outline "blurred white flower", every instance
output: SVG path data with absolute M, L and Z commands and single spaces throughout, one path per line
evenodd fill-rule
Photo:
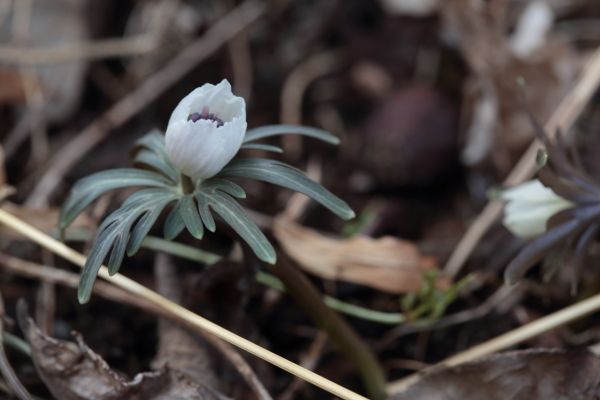
M 510 47 L 512 51 L 518 58 L 525 59 L 529 57 L 535 52 L 543 47 L 546 42 L 546 38 L 548 33 L 552 28 L 554 20 L 554 13 L 549 3 L 544 0 L 535 0 L 528 3 L 518 20 L 516 28 L 510 39 Z
M 440 5 L 440 0 L 381 0 L 386 11 L 391 14 L 415 17 L 424 17 L 435 13 L 438 9 Z
M 223 80 L 218 85 L 206 84 L 194 90 L 181 100 L 171 115 L 166 132 L 166 151 L 173 164 L 183 173 L 193 178 L 200 179 L 206 179 L 215 175 L 234 157 L 241 147 L 247 126 L 246 119 L 245 102 L 243 98 L 234 95 L 231 90 L 231 85 L 227 80 Z
M 559 211 L 572 207 L 572 203 L 555 194 L 552 190 L 546 187 L 538 180 L 532 180 L 507 190 L 502 193 L 501 198 L 507 201 L 504 211 L 503 223 L 514 235 L 524 238 L 531 238 L 539 235 L 545 232 L 548 219 Z

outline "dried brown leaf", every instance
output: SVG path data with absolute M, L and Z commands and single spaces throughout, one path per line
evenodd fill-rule
M 465 400 L 474 399 L 497 400 L 583 400 L 600 398 L 600 357 L 586 350 L 551 350 L 544 349 L 507 352 L 487 357 L 479 361 L 434 371 L 426 375 L 404 392 L 394 397 L 393 400 L 409 399 L 414 400 L 424 399 L 429 400 Z
M 131 381 L 125 376 L 111 369 L 105 361 L 85 344 L 79 335 L 75 336 L 76 343 L 54 339 L 43 334 L 28 315 L 26 304 L 22 300 L 18 305 L 18 314 L 19 324 L 24 333 L 25 339 L 29 342 L 34 363 L 39 374 L 55 398 L 63 400 L 85 400 L 89 399 L 104 400 L 131 399 L 163 400 L 172 399 L 223 399 L 226 398 L 207 387 L 192 381 L 185 375 L 166 368 L 156 371 L 139 373 Z
M 437 268 L 437 262 L 431 257 L 422 255 L 413 243 L 391 237 L 376 239 L 364 236 L 356 236 L 346 239 L 328 237 L 314 230 L 303 227 L 288 219 L 280 217 L 274 222 L 273 231 L 275 236 L 288 255 L 307 271 L 326 279 L 340 280 L 369 286 L 379 290 L 397 294 L 416 291 L 421 287 L 423 271 Z

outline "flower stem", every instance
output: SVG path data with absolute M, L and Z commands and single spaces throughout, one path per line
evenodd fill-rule
M 182 191 L 184 194 L 188 194 L 193 193 L 194 189 L 195 191 L 195 186 L 193 181 L 191 177 L 182 173 L 181 176 L 181 185 Z
M 283 281 L 288 291 L 307 313 L 310 318 L 322 329 L 327 332 L 331 339 L 347 357 L 351 359 L 361 376 L 371 399 L 385 399 L 385 379 L 379 363 L 371 351 L 346 322 L 334 311 L 325 305 L 320 294 L 304 274 L 286 260 L 282 260 L 277 266 L 267 265 L 271 272 Z
M 283 282 L 288 292 L 314 322 L 318 326 L 325 331 L 336 345 L 352 362 L 360 374 L 370 398 L 376 400 L 385 398 L 385 380 L 383 372 L 375 356 L 371 351 L 340 315 L 328 307 L 323 301 L 321 295 L 307 277 L 293 265 L 291 261 L 284 254 L 278 254 L 278 265 L 263 264 L 269 271 Z M 253 262 L 259 262 L 248 247 L 244 244 L 244 253 L 246 260 Z

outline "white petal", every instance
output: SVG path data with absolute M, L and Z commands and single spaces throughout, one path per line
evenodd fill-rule
M 235 96 L 231 91 L 231 87 L 228 81 L 224 80 L 217 85 L 206 84 L 194 90 L 190 94 L 183 98 L 172 113 L 166 132 L 166 150 L 172 162 L 185 174 L 195 178 L 207 179 L 218 173 L 235 155 L 241 146 L 246 130 L 246 123 L 245 102 L 243 98 Z M 187 119 L 193 113 L 201 113 L 206 110 L 222 122 L 222 126 L 219 122 L 206 119 L 200 119 L 195 122 Z
M 236 118 L 232 121 L 227 123 L 220 127 L 213 121 L 201 120 L 196 122 L 188 121 L 179 121 L 168 126 L 166 134 L 166 149 L 172 162 L 185 174 L 192 177 L 206 179 L 215 175 L 237 154 L 242 143 L 246 128 L 246 122 L 240 118 Z
M 521 200 L 533 202 L 543 201 L 554 198 L 560 198 L 550 189 L 546 187 L 538 180 L 531 180 L 517 186 L 504 191 L 502 194 L 502 198 L 506 200 Z
M 545 232 L 547 228 L 547 223 L 550 217 L 560 211 L 572 207 L 573 204 L 557 195 L 550 189 L 545 187 L 542 183 L 537 180 L 533 180 L 520 185 L 505 191 L 502 195 L 503 199 L 508 201 L 505 207 L 503 223 L 513 234 L 525 238 L 529 238 L 537 236 Z

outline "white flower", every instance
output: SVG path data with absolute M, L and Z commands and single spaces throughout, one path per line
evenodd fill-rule
M 206 84 L 194 90 L 181 100 L 171 115 L 166 132 L 166 150 L 170 159 L 179 170 L 190 177 L 198 179 L 206 179 L 215 175 L 234 157 L 241 147 L 247 126 L 246 119 L 245 102 L 243 98 L 235 96 L 231 90 L 231 86 L 227 80 L 222 80 L 218 85 Z
M 504 211 L 504 216 L 503 223 L 514 235 L 524 238 L 531 238 L 539 235 L 545 232 L 547 227 L 547 222 L 552 215 L 562 210 L 572 207 L 572 203 L 555 194 L 552 190 L 546 187 L 538 180 L 532 180 L 505 191 L 501 195 L 502 199 L 507 201 Z

